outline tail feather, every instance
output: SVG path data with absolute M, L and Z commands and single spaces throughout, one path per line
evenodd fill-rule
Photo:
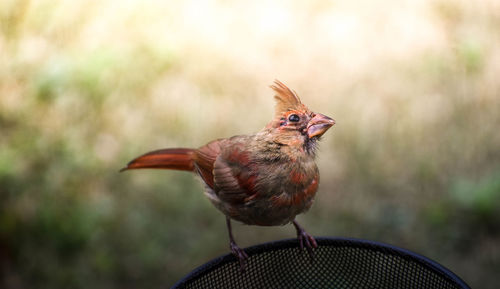
M 194 149 L 180 148 L 171 148 L 169 149 L 163 149 L 150 152 L 138 157 L 127 164 L 127 166 L 120 170 L 120 172 L 131 169 L 143 169 L 147 168 L 154 169 L 169 169 L 189 171 L 194 171 Z

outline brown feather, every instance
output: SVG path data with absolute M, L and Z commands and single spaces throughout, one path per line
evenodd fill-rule
M 246 150 L 242 143 L 237 143 L 226 149 L 216 161 L 214 164 L 214 171 L 213 169 L 215 183 L 219 191 L 218 195 L 221 200 L 234 204 L 241 204 L 251 199 L 251 197 L 257 194 L 256 187 L 258 169 L 255 164 L 251 161 L 250 151 Z
M 212 189 L 214 189 L 214 178 L 213 174 L 214 164 L 217 158 L 221 151 L 221 144 L 225 140 L 216 140 L 211 142 L 206 145 L 201 147 L 196 151 L 195 160 L 195 165 L 197 170 L 199 174 L 207 185 Z
M 171 149 L 163 149 L 150 152 L 143 155 L 135 159 L 128 163 L 126 167 L 121 170 L 122 171 L 132 169 L 144 169 L 148 168 L 155 169 L 170 169 L 190 171 L 194 171 L 194 162 L 193 158 L 194 154 L 194 150 L 185 148 L 173 148 Z
M 301 102 L 297 94 L 281 82 L 279 80 L 275 80 L 274 85 L 269 86 L 277 93 L 275 95 L 276 105 L 275 109 L 276 115 L 280 115 L 285 112 L 292 110 L 298 110 L 306 108 Z

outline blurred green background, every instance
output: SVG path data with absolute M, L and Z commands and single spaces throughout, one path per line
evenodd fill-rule
M 338 124 L 324 136 L 318 158 L 322 179 L 314 207 L 298 219 L 312 235 L 357 237 L 389 243 L 423 254 L 453 270 L 474 288 L 497 288 L 500 259 L 500 1 L 431 0 L 423 1 L 262 1 L 110 1 L 5 0 L 0 3 L 0 288 L 155 288 L 171 285 L 198 265 L 229 251 L 224 218 L 203 196 L 201 183 L 187 172 L 145 170 L 117 173 L 131 159 L 150 150 L 167 147 L 198 147 L 214 139 L 259 131 L 272 116 L 274 103 L 269 85 L 278 78 L 296 91 L 310 108 L 335 118 Z M 296 236 L 292 226 L 265 228 L 234 225 L 235 236 L 241 247 Z

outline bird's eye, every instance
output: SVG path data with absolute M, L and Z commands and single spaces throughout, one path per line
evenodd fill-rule
M 300 118 L 297 114 L 291 114 L 288 118 L 289 121 L 293 122 L 297 122 L 301 119 Z

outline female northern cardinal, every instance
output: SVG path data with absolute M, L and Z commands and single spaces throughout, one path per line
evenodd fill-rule
M 253 135 L 241 135 L 213 141 L 197 149 L 175 148 L 152 151 L 133 160 L 121 170 L 150 168 L 192 171 L 199 175 L 205 183 L 205 194 L 216 207 L 225 214 L 232 253 L 239 258 L 243 271 L 247 254 L 236 245 L 232 234 L 230 218 L 250 225 L 270 226 L 283 225 L 292 222 L 296 229 L 301 250 L 305 246 L 312 257 L 312 247 L 317 248 L 316 240 L 295 221 L 295 216 L 309 209 L 318 188 L 319 172 L 314 160 L 317 141 L 336 121 L 324 115 L 310 111 L 300 100 L 297 94 L 280 82 L 276 81 L 271 87 L 275 92 L 276 105 L 275 118 L 259 132 Z

